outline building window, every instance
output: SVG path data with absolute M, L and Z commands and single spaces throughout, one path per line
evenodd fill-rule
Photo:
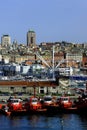
M 56 87 L 51 87 L 54 89 L 56 89 Z

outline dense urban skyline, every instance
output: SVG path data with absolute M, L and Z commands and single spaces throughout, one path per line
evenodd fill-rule
M 31 29 L 35 31 L 36 33 L 36 38 L 37 44 L 41 43 L 42 42 L 51 42 L 62 41 L 73 42 L 78 43 L 87 42 L 87 35 L 86 37 L 87 31 L 87 13 L 86 15 L 87 9 L 87 0 L 81 1 L 83 0 L 43 0 L 45 1 L 37 0 L 22 0 L 24 1 L 18 0 L 6 0 L 8 1 L 2 0 L 4 1 L 0 1 L 0 37 L 5 34 L 9 34 L 11 36 L 12 42 L 15 38 L 18 42 L 19 43 L 25 43 L 26 45 L 26 37 L 27 31 Z

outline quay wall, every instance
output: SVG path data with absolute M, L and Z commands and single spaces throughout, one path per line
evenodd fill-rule
M 0 102 L 4 101 L 2 102 L 4 103 L 8 100 L 10 96 L 0 96 Z M 30 95 L 26 95 L 18 96 L 19 95 L 13 97 L 19 98 L 23 100 L 24 100 L 30 97 Z M 70 96 L 70 98 L 72 101 L 78 98 L 78 95 L 74 96 Z M 55 96 L 56 99 L 58 96 Z M 53 97 L 54 97 L 54 96 L 53 95 Z
M 3 101 L 4 102 L 8 100 L 10 96 L 0 96 L 0 101 Z M 24 95 L 20 96 L 17 95 L 17 98 L 25 99 L 30 97 L 28 95 Z

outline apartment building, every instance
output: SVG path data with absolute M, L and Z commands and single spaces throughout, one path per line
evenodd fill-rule
M 8 47 L 11 43 L 11 37 L 8 35 L 3 35 L 1 38 L 1 46 L 4 47 Z

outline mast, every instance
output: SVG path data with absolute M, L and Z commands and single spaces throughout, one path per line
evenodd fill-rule
M 53 67 L 52 65 L 53 73 L 53 81 L 55 79 L 54 70 L 54 52 L 55 46 L 53 44 L 53 57 L 52 55 L 53 59 Z

